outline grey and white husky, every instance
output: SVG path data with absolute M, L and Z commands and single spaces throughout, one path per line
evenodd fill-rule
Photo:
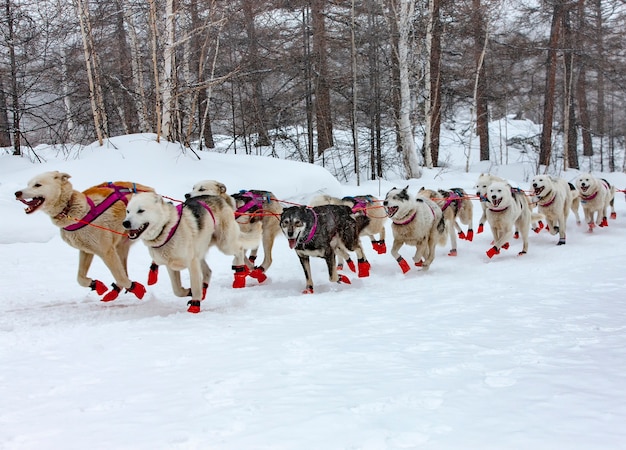
M 337 275 L 337 253 L 344 259 L 349 259 L 349 251 L 353 251 L 357 254 L 359 265 L 369 265 L 362 249 L 359 238 L 359 229 L 356 221 L 352 216 L 352 211 L 350 207 L 342 205 L 321 205 L 316 207 L 300 206 L 294 206 L 286 208 L 281 215 L 280 226 L 283 233 L 287 239 L 290 247 L 296 251 L 304 271 L 306 282 L 306 286 L 303 293 L 313 293 L 313 283 L 311 273 L 310 260 L 311 256 L 323 258 L 326 262 L 330 281 L 335 282 L 351 283 L 345 275 Z

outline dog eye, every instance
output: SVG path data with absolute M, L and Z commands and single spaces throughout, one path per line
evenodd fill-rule
M 146 211 L 142 209 L 138 209 L 137 212 L 139 214 L 141 214 L 145 212 Z
M 197 190 L 200 192 L 204 192 L 205 190 L 206 189 L 202 187 Z
M 39 183 L 37 183 L 33 186 L 36 188 L 41 187 L 41 184 Z

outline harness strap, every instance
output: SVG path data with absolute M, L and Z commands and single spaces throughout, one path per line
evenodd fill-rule
M 551 205 L 555 202 L 557 196 L 555 191 L 554 195 L 550 201 L 544 204 L 539 203 L 539 206 L 546 207 L 550 206 Z
M 161 244 L 156 246 L 152 246 L 152 248 L 160 248 L 167 244 L 171 239 L 175 233 L 181 221 L 182 217 L 182 211 L 184 204 L 180 203 L 176 208 L 178 213 L 178 219 L 175 225 L 171 228 L 165 241 Z
M 75 231 L 86 226 L 95 220 L 114 204 L 118 201 L 122 201 L 126 204 L 128 204 L 127 195 L 137 192 L 136 184 L 133 182 L 133 189 L 118 186 L 110 182 L 100 185 L 100 187 L 108 187 L 114 190 L 104 200 L 97 205 L 95 205 L 92 199 L 87 196 L 86 199 L 90 208 L 86 215 L 78 222 L 76 222 L 63 228 L 66 231 Z
M 302 244 L 306 244 L 310 242 L 313 238 L 316 232 L 317 227 L 318 223 L 318 216 L 314 209 L 312 208 L 308 208 L 312 213 L 314 217 L 314 222 L 308 235 L 305 241 L 302 242 Z
M 238 208 L 235 212 L 235 217 L 238 217 L 251 210 L 255 208 L 252 212 L 256 212 L 260 208 L 262 212 L 263 203 L 266 199 L 269 204 L 269 197 L 266 198 L 264 195 L 260 195 L 249 191 L 245 192 L 242 191 L 241 194 L 242 197 L 250 198 L 250 200 Z
M 393 220 L 392 220 L 394 224 L 399 225 L 406 225 L 412 222 L 415 218 L 417 214 L 417 211 L 415 211 L 412 216 L 410 216 L 408 220 L 401 222 L 397 222 Z M 434 215 L 434 210 L 433 213 Z M 431 209 L 432 211 L 432 208 Z

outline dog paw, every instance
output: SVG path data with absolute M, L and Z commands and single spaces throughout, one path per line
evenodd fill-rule
M 267 276 L 265 275 L 264 270 L 262 267 L 258 267 L 251 271 L 250 276 L 253 278 L 257 279 L 259 283 L 262 283 L 267 280 Z
M 187 302 L 188 306 L 188 310 L 186 310 L 190 313 L 199 313 L 200 311 L 200 301 L 198 300 L 191 300 Z
M 484 230 L 484 226 L 483 224 L 479 224 L 477 231 L 477 234 L 479 234 L 483 232 Z
M 106 285 L 102 282 L 98 280 L 92 280 L 90 287 L 91 289 L 96 291 L 98 295 L 103 295 L 108 289 Z
M 459 239 L 464 240 L 468 239 L 467 238 L 464 232 L 463 231 L 459 231 L 461 232 L 458 232 L 458 235 Z
M 350 279 L 346 276 L 342 274 L 339 275 L 338 283 L 351 284 L 351 283 Z
M 119 292 L 122 290 L 114 283 L 112 283 L 112 289 L 100 300 L 104 302 L 109 302 L 114 300 L 118 298 Z
M 158 274 L 159 268 L 157 264 L 153 262 L 150 267 L 149 271 L 147 284 L 149 285 L 153 285 L 157 283 L 158 279 Z
M 130 288 L 129 288 L 125 291 L 133 293 L 138 299 L 142 299 L 144 296 L 146 292 L 146 288 L 140 283 L 132 281 Z
M 302 294 L 313 294 L 314 292 L 313 287 L 311 286 L 307 286 L 302 292 Z
M 493 246 L 486 252 L 487 256 L 491 259 L 494 256 L 500 253 L 497 247 Z
M 616 216 L 616 212 L 612 212 L 610 215 L 611 220 L 612 219 L 616 219 L 617 215 Z
M 452 249 L 448 254 L 448 256 L 457 256 L 457 251 L 456 249 Z
M 560 245 L 565 245 L 566 243 L 566 242 L 565 238 L 560 238 L 557 244 L 557 246 Z
M 403 273 L 406 274 L 410 269 L 410 267 L 406 261 L 401 257 L 399 257 L 397 261 Z
M 367 260 L 359 260 L 358 263 L 358 277 L 361 278 L 369 277 L 371 265 L 370 264 Z
M 472 229 L 469 229 L 466 236 L 466 240 L 471 242 L 473 239 L 474 233 Z
M 356 272 L 356 267 L 354 263 L 355 262 L 350 259 L 349 258 L 346 262 L 351 272 Z

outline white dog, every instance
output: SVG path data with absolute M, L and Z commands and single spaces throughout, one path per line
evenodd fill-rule
M 191 285 L 191 298 L 188 311 L 194 313 L 200 312 L 200 302 L 204 297 L 204 290 L 209 283 L 211 276 L 211 271 L 205 260 L 205 256 L 210 246 L 214 245 L 225 254 L 235 256 L 236 265 L 243 266 L 243 250 L 239 238 L 240 232 L 234 217 L 234 211 L 229 203 L 221 197 L 209 195 L 194 197 L 177 206 L 164 200 L 161 196 L 155 193 L 142 193 L 133 196 L 127 205 L 125 218 L 123 224 L 131 240 L 142 238 L 155 264 L 166 265 L 174 294 L 180 297 L 189 296 L 189 291 L 181 287 L 180 271 L 188 268 Z
M 487 255 L 490 259 L 495 255 L 500 253 L 500 249 L 508 249 L 510 240 L 514 237 L 514 228 L 518 231 L 521 236 L 523 243 L 523 247 L 520 255 L 526 254 L 528 249 L 528 236 L 531 225 L 531 209 L 528 201 L 523 192 L 516 188 L 512 188 L 510 184 L 502 182 L 493 182 L 487 189 L 487 201 L 486 214 L 494 239 L 494 246 L 487 251 Z
M 546 219 L 548 231 L 553 235 L 559 233 L 559 240 L 557 245 L 562 245 L 566 243 L 566 231 L 567 219 L 571 211 L 575 215 L 577 224 L 580 224 L 580 219 L 578 211 L 580 203 L 578 192 L 575 187 L 571 185 L 565 180 L 561 178 L 548 175 L 537 175 L 532 178 L 531 184 L 533 195 L 533 202 L 537 204 L 538 210 Z
M 409 195 L 408 186 L 402 189 L 394 188 L 388 192 L 383 204 L 389 217 L 392 221 L 391 226 L 394 238 L 391 254 L 398 263 L 404 274 L 410 270 L 410 266 L 399 253 L 399 249 L 405 244 L 417 247 L 413 258 L 415 265 L 427 271 L 434 259 L 436 244 L 445 245 L 447 241 L 446 226 L 441 208 L 434 202 L 427 197 Z
M 487 173 L 482 173 L 477 180 L 475 186 L 476 192 L 476 196 L 479 197 L 480 202 L 482 209 L 482 213 L 477 231 L 477 233 L 482 233 L 484 230 L 484 225 L 487 221 L 487 217 L 486 212 L 488 204 L 487 195 L 487 190 L 490 185 L 495 182 L 507 182 L 503 178 Z
M 607 210 L 610 206 L 612 220 L 616 218 L 616 214 L 614 206 L 615 187 L 603 179 L 596 178 L 589 173 L 585 174 L 581 174 L 576 180 L 576 187 L 579 193 L 586 222 L 589 227 L 588 231 L 592 231 L 596 224 L 601 227 L 608 226 L 607 215 Z

